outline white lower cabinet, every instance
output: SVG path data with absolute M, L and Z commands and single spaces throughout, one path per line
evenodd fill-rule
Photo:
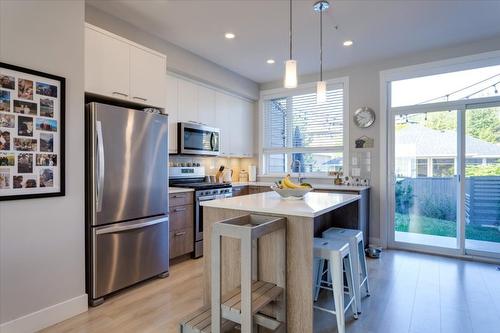
M 254 129 L 254 110 L 253 103 L 242 99 L 193 82 L 168 73 L 167 78 L 167 111 L 170 122 L 169 149 L 170 153 L 177 153 L 177 122 L 193 122 L 203 124 L 220 129 L 221 134 L 220 143 L 221 157 L 251 157 L 253 153 Z

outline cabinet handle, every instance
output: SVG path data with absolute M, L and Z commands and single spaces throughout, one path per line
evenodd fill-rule
M 177 212 L 186 211 L 186 208 L 175 208 L 174 207 L 173 212 Z
M 144 101 L 144 102 L 148 100 L 146 98 L 138 97 L 133 97 L 133 99 L 136 99 Z
M 112 94 L 118 95 L 126 97 L 128 97 L 128 94 L 123 93 L 114 91 L 113 90 Z
M 176 198 L 185 198 L 185 196 L 183 195 L 174 195 L 171 197 Z
M 186 234 L 186 232 L 184 231 L 182 232 L 177 232 L 173 235 L 176 236 L 181 236 Z

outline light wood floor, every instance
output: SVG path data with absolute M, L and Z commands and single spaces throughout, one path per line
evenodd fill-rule
M 363 312 L 357 321 L 348 316 L 347 332 L 372 333 L 406 332 L 445 333 L 482 333 L 499 332 L 500 324 L 500 271 L 493 265 L 400 251 L 385 251 L 379 260 L 368 260 L 371 289 L 371 296 L 362 298 Z M 107 299 L 103 305 L 44 330 L 46 332 L 178 332 L 177 323 L 184 316 L 202 305 L 202 259 L 185 261 L 172 267 L 170 278 L 152 280 Z M 315 332 L 336 332 L 335 317 L 315 310 Z M 322 291 L 320 302 L 324 304 L 332 304 L 327 291 Z

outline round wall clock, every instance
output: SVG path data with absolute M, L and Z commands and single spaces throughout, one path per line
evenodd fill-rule
M 360 128 L 367 128 L 371 126 L 375 121 L 375 113 L 371 108 L 367 107 L 361 107 L 355 111 L 353 118 L 355 125 L 359 127 Z

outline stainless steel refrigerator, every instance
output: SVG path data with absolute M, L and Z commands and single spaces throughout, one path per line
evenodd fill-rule
M 86 107 L 86 199 L 87 289 L 90 305 L 94 306 L 103 303 L 104 296 L 143 280 L 156 276 L 168 277 L 169 263 L 168 171 L 168 119 L 167 115 L 147 113 L 143 111 L 98 103 L 88 103 Z

